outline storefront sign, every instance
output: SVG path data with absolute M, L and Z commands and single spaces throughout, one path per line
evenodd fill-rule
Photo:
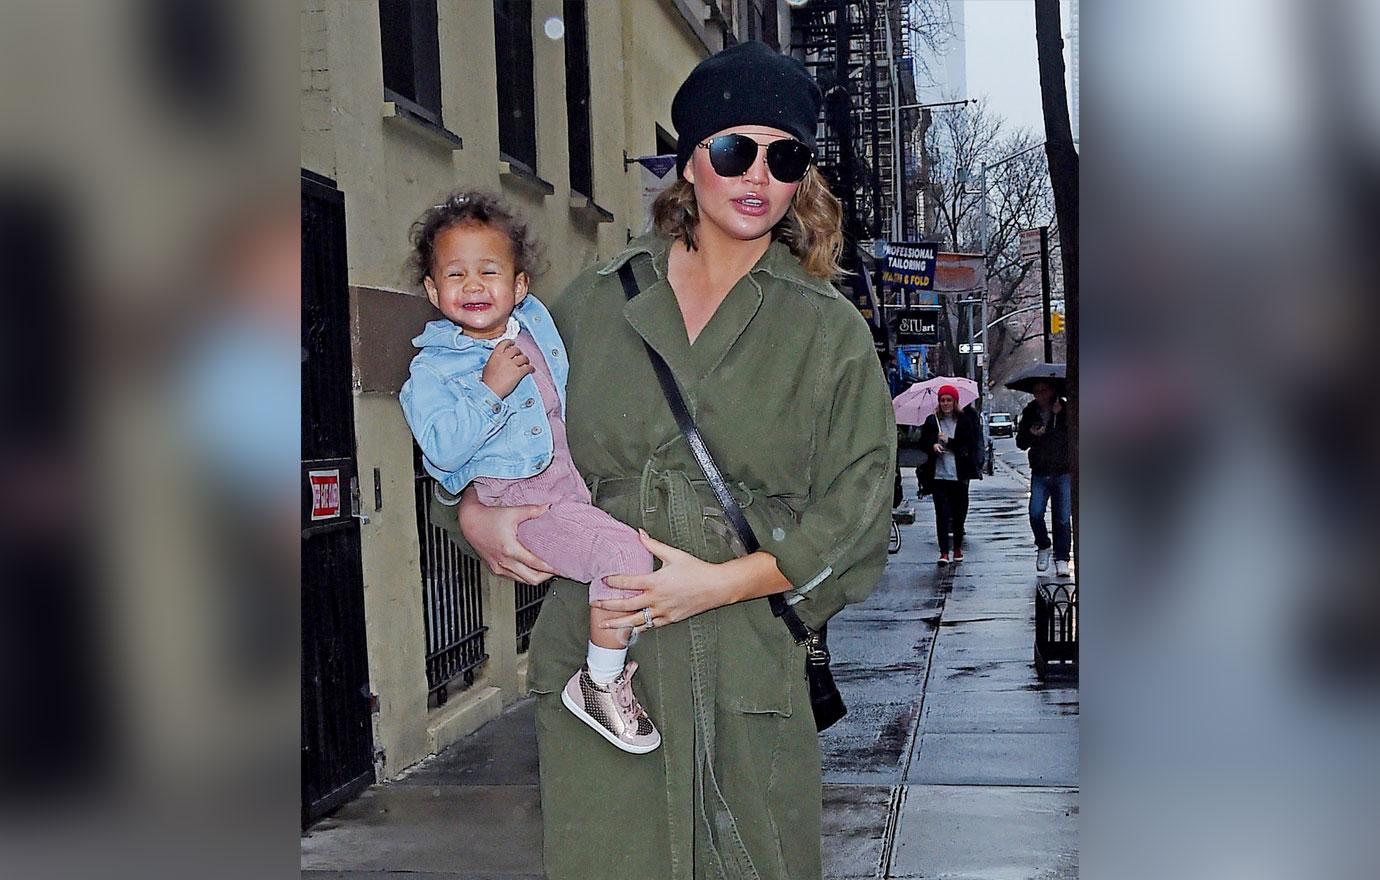
M 910 243 L 890 242 L 887 246 L 887 252 L 882 261 L 882 280 L 884 285 L 897 289 L 903 294 L 933 290 L 938 244 L 924 242 Z
M 892 314 L 898 346 L 909 345 L 937 345 L 940 341 L 939 329 L 940 311 L 939 306 L 913 306 L 894 310 Z

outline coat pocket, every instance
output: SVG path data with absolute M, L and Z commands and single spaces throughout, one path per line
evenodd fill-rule
M 726 705 L 739 712 L 750 714 L 772 714 L 789 718 L 793 710 L 791 695 L 794 677 L 803 676 L 804 652 L 792 639 L 784 623 L 772 615 L 766 598 L 729 606 L 734 613 L 725 615 L 720 624 L 720 690 Z

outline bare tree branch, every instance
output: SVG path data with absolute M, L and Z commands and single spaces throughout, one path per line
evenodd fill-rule
M 931 69 L 931 61 L 950 52 L 956 36 L 948 0 L 912 0 L 909 5 L 909 26 L 905 39 L 912 48 L 917 84 L 922 87 L 934 85 L 944 79 L 937 71 Z

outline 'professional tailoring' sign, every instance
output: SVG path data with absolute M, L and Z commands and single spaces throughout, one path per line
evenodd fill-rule
M 895 287 L 904 292 L 917 291 L 929 291 L 933 289 L 938 244 L 922 242 L 913 243 L 890 242 L 887 246 L 887 252 L 882 261 L 882 280 L 884 285 Z
M 940 343 L 939 329 L 940 311 L 939 306 L 914 306 L 895 310 L 891 314 L 896 334 L 896 342 L 897 346 L 914 345 L 935 345 Z

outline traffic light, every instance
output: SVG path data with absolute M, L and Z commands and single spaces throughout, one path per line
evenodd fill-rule
M 1055 313 L 1051 314 L 1051 333 L 1063 333 L 1065 330 L 1065 316 L 1061 313 Z

